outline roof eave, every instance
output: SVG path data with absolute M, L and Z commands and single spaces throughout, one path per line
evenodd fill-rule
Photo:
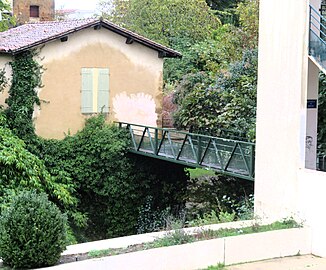
M 182 54 L 174 50 L 155 42 L 148 39 L 133 32 L 116 25 L 110 22 L 105 20 L 101 20 L 101 23 L 103 27 L 108 29 L 126 38 L 130 38 L 139 43 L 145 46 L 155 50 L 158 51 L 159 55 L 162 53 L 164 54 L 163 58 L 182 58 Z
M 21 47 L 17 49 L 5 51 L 0 51 L 2 53 L 14 55 L 41 45 L 46 43 L 52 41 L 62 38 L 75 32 L 92 27 L 101 26 L 126 38 L 137 42 L 158 52 L 160 58 L 182 58 L 182 54 L 174 50 L 157 43 L 139 35 L 133 32 L 118 26 L 110 22 L 100 19 L 102 20 L 96 20 L 81 26 L 57 35 L 52 36 L 49 38 L 43 39 L 25 46 Z
M 71 34 L 81 30 L 86 29 L 90 27 L 94 27 L 98 25 L 100 25 L 100 21 L 94 21 L 79 27 L 77 27 L 73 29 L 57 35 L 52 36 L 49 38 L 43 39 L 28 45 L 15 50 L 11 50 L 7 53 L 10 53 L 14 55 L 33 48 L 44 44 L 48 42 L 63 38 L 64 37 Z

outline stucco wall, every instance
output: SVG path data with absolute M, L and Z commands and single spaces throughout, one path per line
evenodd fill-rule
M 303 0 L 272 0 L 260 0 L 260 23 L 258 84 L 257 107 L 257 124 L 255 190 L 255 211 L 258 216 L 273 219 L 278 219 L 291 216 L 297 212 L 298 188 L 298 169 L 304 167 L 305 155 L 306 113 L 307 85 L 308 55 L 308 3 Z
M 110 92 L 108 121 L 123 121 L 154 126 L 161 124 L 162 99 L 162 81 L 163 59 L 159 58 L 157 52 L 135 42 L 129 45 L 125 43 L 126 39 L 108 30 L 102 28 L 101 30 L 88 29 L 69 35 L 68 42 L 54 41 L 40 49 L 40 55 L 41 63 L 45 69 L 42 79 L 44 87 L 38 90 L 42 102 L 40 110 L 35 113 L 35 124 L 37 134 L 47 138 L 62 138 L 66 132 L 74 133 L 83 127 L 85 118 L 89 116 L 81 114 L 81 68 L 109 68 L 110 74 Z
M 0 91 L 0 105 L 4 106 L 4 107 L 6 106 L 5 101 L 8 96 L 8 91 L 10 86 L 11 80 L 11 76 L 12 72 L 9 63 L 11 60 L 12 59 L 11 56 L 5 55 L 0 55 L 0 70 L 5 70 L 5 75 L 7 80 L 7 84 L 5 88 L 1 93 Z

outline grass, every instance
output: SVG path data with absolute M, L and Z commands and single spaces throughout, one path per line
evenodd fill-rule
M 216 176 L 215 171 L 211 170 L 204 169 L 200 168 L 195 168 L 197 169 L 186 169 L 189 173 L 190 174 L 190 178 L 193 179 L 199 178 L 205 176 Z

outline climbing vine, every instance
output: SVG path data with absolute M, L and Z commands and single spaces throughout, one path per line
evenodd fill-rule
M 0 70 L 0 92 L 2 92 L 6 86 L 7 84 L 7 79 L 5 75 L 5 70 L 4 68 Z
M 14 134 L 23 139 L 29 138 L 34 135 L 33 114 L 35 105 L 40 105 L 40 100 L 37 94 L 37 88 L 42 86 L 41 78 L 43 67 L 34 59 L 37 54 L 35 51 L 27 51 L 14 56 L 13 60 L 10 64 L 12 71 L 12 77 L 11 86 L 9 92 L 9 96 L 6 101 L 8 107 L 5 111 L 9 126 L 14 133 Z

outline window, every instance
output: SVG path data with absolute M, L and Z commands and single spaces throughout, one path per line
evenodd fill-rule
M 99 112 L 108 113 L 109 109 L 109 69 L 105 68 L 82 68 L 81 74 L 82 76 L 82 85 L 81 110 L 82 113 L 95 113 Z
M 39 18 L 39 6 L 31 5 L 30 8 L 30 17 L 35 18 Z

